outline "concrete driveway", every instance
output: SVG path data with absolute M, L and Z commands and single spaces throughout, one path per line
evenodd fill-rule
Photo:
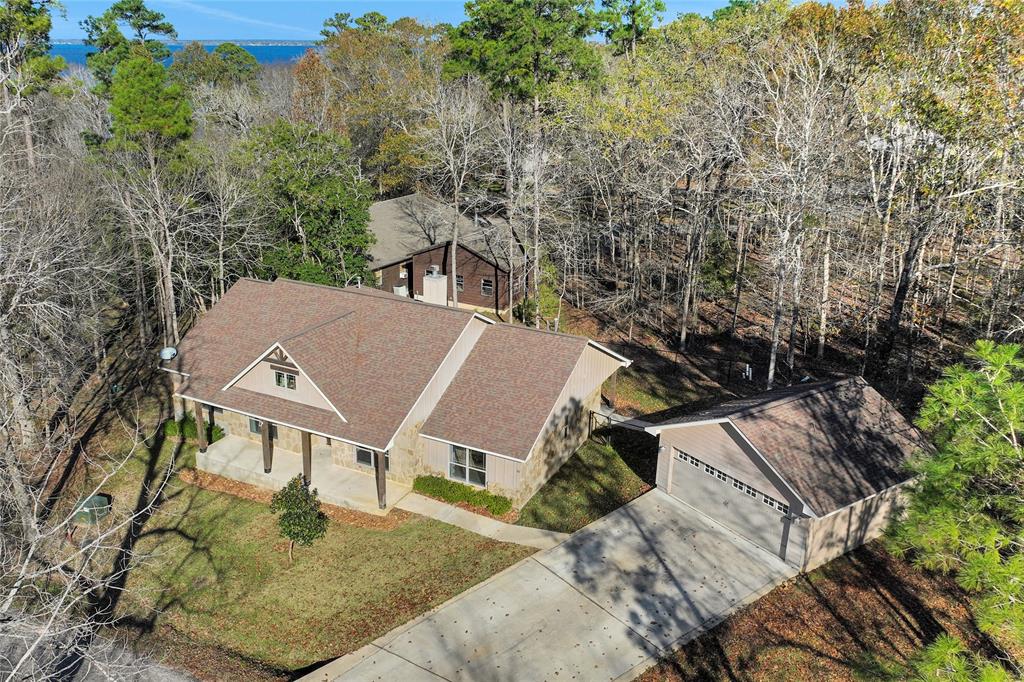
M 528 558 L 370 644 L 317 670 L 304 680 L 380 680 L 478 680 L 630 679 L 644 670 L 657 656 L 688 641 L 793 575 L 796 569 L 656 489 L 583 529 L 562 544 Z

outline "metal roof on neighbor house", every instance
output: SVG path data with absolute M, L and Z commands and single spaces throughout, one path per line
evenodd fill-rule
M 371 205 L 369 228 L 377 238 L 370 250 L 372 269 L 378 269 L 408 259 L 411 255 L 448 242 L 451 238 L 453 211 L 451 207 L 418 193 L 389 200 L 377 202 Z M 475 224 L 473 218 L 462 215 L 459 222 L 460 244 L 494 263 L 505 267 L 508 235 L 507 222 L 502 219 L 480 217 Z
M 212 309 L 203 316 L 178 347 L 178 356 L 164 368 L 189 374 L 179 392 L 189 398 L 378 449 L 385 448 L 444 359 L 474 316 L 473 312 L 421 303 L 369 289 L 327 287 L 280 279 L 272 283 L 245 279 L 238 281 Z M 277 343 L 345 419 L 334 412 L 232 386 L 224 386 Z
M 732 423 L 760 454 L 792 487 L 817 515 L 822 516 L 906 481 L 913 475 L 908 468 L 909 461 L 916 453 L 931 448 L 926 439 L 902 414 L 863 379 L 857 377 L 836 381 L 797 385 L 730 402 L 681 418 L 655 425 L 648 430 L 655 432 L 704 422 L 725 421 Z

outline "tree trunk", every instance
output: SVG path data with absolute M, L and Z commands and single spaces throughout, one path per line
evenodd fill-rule
M 540 171 L 541 155 L 540 105 L 539 97 L 535 95 L 533 99 L 533 204 L 533 243 L 534 259 L 533 268 L 534 280 L 533 285 L 536 310 L 535 311 L 535 328 L 541 329 L 540 280 L 541 271 L 540 260 L 540 231 L 541 213 L 540 200 L 541 194 L 540 185 L 541 175 Z
M 460 210 L 459 212 L 459 193 L 457 189 L 453 194 L 453 215 L 451 249 L 451 280 L 452 302 L 453 307 L 458 308 L 457 269 L 457 260 L 459 236 Z M 414 287 L 414 282 L 409 282 L 409 287 Z
M 731 323 L 730 328 L 730 337 L 735 337 L 738 320 L 738 314 L 741 299 L 743 278 L 747 253 L 746 227 L 742 215 L 739 222 L 737 237 L 737 256 L 734 269 L 734 299 Z
M 793 280 L 791 321 L 789 335 L 787 353 L 787 364 L 790 374 L 789 379 L 791 384 L 795 375 L 795 359 L 797 340 L 797 333 L 801 310 L 801 283 L 803 267 L 802 262 L 802 248 L 798 242 L 795 251 Z
M 784 309 L 785 282 L 788 272 L 783 258 L 776 267 L 775 288 L 773 310 L 773 321 L 771 334 L 769 363 L 766 384 L 766 388 L 770 390 L 773 386 L 774 382 L 781 327 Z
M 830 267 L 831 231 L 826 231 L 825 235 L 824 252 L 822 258 L 822 285 L 819 303 L 819 322 L 817 351 L 816 356 L 819 360 L 823 359 L 826 341 L 830 291 Z

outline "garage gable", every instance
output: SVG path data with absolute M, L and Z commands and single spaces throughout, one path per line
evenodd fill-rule
M 666 430 L 660 433 L 662 446 L 686 453 L 767 494 L 792 505 L 798 501 L 792 492 L 770 471 L 770 467 L 745 443 L 734 427 L 726 421 L 691 425 Z

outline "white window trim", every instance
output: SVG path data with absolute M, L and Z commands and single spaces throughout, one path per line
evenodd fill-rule
M 275 348 L 281 350 L 290 360 L 295 365 L 298 372 L 302 374 L 310 384 L 344 423 L 348 423 L 347 419 L 342 414 L 333 404 L 310 377 L 301 367 L 294 357 L 284 349 L 280 342 L 276 342 L 262 353 L 253 361 L 230 380 L 221 390 L 226 391 L 231 387 L 260 362 L 270 354 Z
M 378 453 L 377 451 L 370 448 L 361 447 L 357 446 L 355 455 L 356 457 L 356 464 L 361 467 L 368 467 L 375 470 L 376 468 L 376 460 Z M 358 459 L 360 450 L 370 452 L 370 465 L 365 464 Z M 384 452 L 385 460 L 385 471 L 389 471 L 389 463 L 390 459 L 389 452 Z
M 277 388 L 281 388 L 292 391 L 297 390 L 297 384 L 298 374 L 293 372 L 288 372 L 274 369 L 275 377 L 275 385 Z M 284 379 L 284 384 L 278 383 L 278 376 L 283 377 Z M 291 379 L 291 386 L 287 385 Z
M 476 449 L 449 444 L 449 459 L 447 473 L 447 478 L 451 480 L 475 487 L 485 489 L 488 481 L 487 472 L 487 453 Z M 475 452 L 483 456 L 484 464 L 484 468 L 481 469 L 470 464 L 471 460 L 470 452 Z M 451 469 L 452 465 L 463 467 L 466 471 L 466 477 L 462 479 L 451 476 Z M 482 473 L 484 477 L 484 484 L 479 484 L 469 480 L 469 471 L 471 470 Z M 466 457 L 465 464 L 460 464 L 454 460 L 456 448 L 460 448 L 466 451 Z

